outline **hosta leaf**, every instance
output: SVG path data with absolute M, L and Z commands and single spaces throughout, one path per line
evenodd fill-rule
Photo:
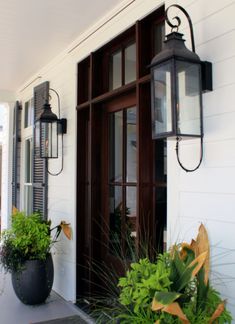
M 198 265 L 196 264 L 189 266 L 185 268 L 185 269 L 180 275 L 174 283 L 173 281 L 172 287 L 175 291 L 179 291 L 179 292 L 186 287 L 189 283 L 192 277 L 192 275 L 194 268 Z
M 201 268 L 197 275 L 197 307 L 198 311 L 200 309 L 204 310 L 207 304 L 207 300 L 209 285 L 205 285 L 204 278 L 204 268 Z
M 69 223 L 68 225 L 65 221 L 61 221 L 60 227 L 61 225 L 62 230 L 67 238 L 70 240 L 71 240 L 71 228 Z
M 164 308 L 166 306 L 162 304 L 157 301 L 156 301 L 155 297 L 152 302 L 151 309 L 154 311 L 158 311 Z
M 194 252 L 196 256 L 198 255 L 197 250 L 197 242 L 193 239 L 192 238 L 190 246 L 191 248 Z
M 183 312 L 180 306 L 177 302 L 175 302 L 163 308 L 162 311 L 165 312 L 169 313 L 169 314 L 177 316 L 184 324 L 188 324 L 190 323 L 187 318 L 185 314 Z
M 181 246 L 180 257 L 182 261 L 183 259 L 185 266 L 188 266 L 195 258 L 195 253 L 193 249 L 190 245 L 186 243 L 182 243 Z
M 207 256 L 205 261 L 204 264 L 204 281 L 206 285 L 207 285 L 209 278 L 210 265 L 209 263 L 210 251 L 208 235 L 206 229 L 202 223 L 199 228 L 199 232 L 196 240 L 197 250 L 197 256 L 203 253 L 203 252 L 207 252 Z
M 180 257 L 178 250 L 175 251 L 175 252 L 173 261 L 177 270 L 177 271 L 180 275 L 185 269 L 185 266 L 183 262 Z
M 14 205 L 12 208 L 12 214 L 13 216 L 17 214 L 19 211 Z
M 197 274 L 200 270 L 205 262 L 205 261 L 207 257 L 207 251 L 206 251 L 202 253 L 195 259 L 189 264 L 188 268 L 190 268 L 194 267 L 192 273 L 192 277 L 196 276 Z M 197 265 L 196 266 L 196 267 L 193 266 Z
M 180 259 L 184 260 L 187 256 L 188 250 L 192 250 L 191 245 L 187 243 L 184 242 L 182 243 L 181 244 Z
M 157 302 L 164 305 L 168 305 L 172 303 L 181 296 L 181 294 L 176 292 L 156 292 L 154 298 Z
M 218 305 L 217 308 L 210 319 L 209 324 L 212 324 L 215 319 L 216 319 L 221 315 L 225 308 L 225 303 L 224 301 Z

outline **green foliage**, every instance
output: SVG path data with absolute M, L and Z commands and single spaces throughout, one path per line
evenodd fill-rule
M 160 303 L 164 305 L 168 305 L 172 303 L 182 295 L 180 294 L 175 292 L 171 292 L 167 291 L 168 292 L 157 291 L 155 294 L 154 298 Z
M 95 311 L 91 310 L 91 314 L 96 318 L 96 323 L 104 324 L 109 323 L 136 324 L 152 324 L 156 323 L 161 324 L 205 324 L 214 323 L 220 324 L 231 323 L 232 319 L 231 315 L 225 307 L 225 303 L 221 298 L 218 292 L 212 288 L 208 279 L 209 269 L 209 243 L 205 228 L 201 225 L 199 229 L 199 233 L 196 240 L 192 240 L 191 244 L 183 243 L 172 247 L 170 253 L 159 254 L 156 261 L 151 262 L 147 256 L 148 249 L 143 249 L 144 253 L 144 258 L 133 249 L 132 253 L 136 261 L 130 264 L 125 262 L 126 253 L 123 255 L 122 264 L 128 265 L 125 277 L 119 277 L 118 286 L 116 286 L 117 270 L 110 268 L 104 268 L 101 263 L 100 270 L 102 280 L 105 284 L 105 294 L 103 300 L 94 298 L 95 303 L 89 299 Z M 120 289 L 117 295 L 116 288 Z
M 214 311 L 221 302 L 221 298 L 219 293 L 214 289 L 210 286 L 208 289 L 206 302 L 204 308 L 199 308 L 197 311 L 197 300 L 192 298 L 189 303 L 185 304 L 183 310 L 186 315 L 189 320 L 190 318 L 190 323 L 197 324 L 205 324 L 209 323 L 211 317 Z M 219 318 L 216 319 L 216 320 L 218 324 L 230 323 L 232 322 L 232 318 L 230 313 L 225 307 L 225 309 L 222 313 Z
M 129 323 L 152 324 L 159 320 L 159 324 L 180 324 L 183 322 L 178 317 L 160 310 L 156 311 L 152 311 L 152 303 L 155 299 L 156 304 L 169 305 L 176 301 L 191 324 L 208 324 L 214 312 L 222 301 L 219 293 L 212 288 L 209 284 L 205 285 L 203 268 L 199 271 L 197 276 L 192 276 L 192 270 L 195 266 L 190 266 L 192 259 L 192 253 L 186 258 L 180 258 L 179 252 L 171 254 L 167 253 L 159 255 L 158 260 L 152 263 L 147 259 L 140 259 L 138 263 L 131 264 L 130 270 L 127 272 L 126 276 L 119 279 L 119 286 L 121 289 L 119 300 L 121 305 L 125 307 L 117 316 L 121 321 L 121 323 Z M 231 323 L 232 320 L 231 315 L 225 308 L 216 320 L 218 324 Z
M 47 255 L 49 252 L 51 243 L 50 230 L 50 223 L 42 220 L 39 213 L 34 213 L 27 217 L 24 212 L 17 212 L 12 218 L 12 225 L 11 229 L 6 230 L 2 232 L 1 238 L 0 261 L 2 265 L 5 270 L 10 272 L 19 270 L 25 260 L 35 260 L 33 259 L 45 260 Z
M 156 291 L 168 291 L 171 284 L 171 282 L 169 279 L 170 270 L 168 266 L 169 256 L 168 254 L 159 256 L 158 262 L 152 264 L 147 258 L 143 259 L 140 259 L 138 263 L 131 264 L 131 269 L 127 272 L 126 277 L 119 278 L 119 287 L 121 287 L 120 302 L 122 305 L 129 306 L 135 316 L 137 315 L 141 317 L 146 316 L 150 319 L 156 317 L 152 312 L 150 308 L 151 303 L 153 298 Z

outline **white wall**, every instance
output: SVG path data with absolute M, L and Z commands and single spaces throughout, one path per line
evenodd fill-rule
M 23 103 L 32 97 L 34 87 L 44 81 L 50 81 L 50 87 L 55 89 L 59 93 L 61 100 L 61 118 L 67 118 L 68 126 L 68 131 L 64 138 L 64 170 L 59 176 L 55 177 L 49 176 L 49 195 L 48 199 L 49 217 L 56 224 L 63 220 L 70 223 L 73 230 L 73 240 L 69 241 L 62 237 L 61 242 L 56 245 L 54 251 L 55 279 L 53 288 L 66 299 L 75 301 L 76 295 L 76 235 L 80 234 L 75 232 L 76 224 L 76 95 L 77 73 L 77 63 L 101 46 L 135 23 L 139 19 L 143 17 L 164 3 L 162 1 L 138 0 L 125 0 L 125 1 L 93 26 L 85 33 L 79 36 L 77 40 L 67 49 L 30 79 L 24 84 L 28 84 L 38 76 L 38 79 L 29 86 L 22 85 L 19 89 L 17 99 L 21 100 Z M 50 171 L 55 172 L 60 169 L 60 160 L 48 162 Z M 52 98 L 51 104 L 55 113 L 57 105 L 56 99 L 51 92 Z M 94 30 L 98 31 L 92 34 Z M 129 7 L 127 3 L 131 3 Z M 123 11 L 120 10 L 125 7 Z
M 3 103 L 0 105 L 4 112 L 3 115 L 3 130 L 1 139 L 2 149 L 2 175 L 1 198 L 1 229 L 7 228 L 10 220 L 9 215 L 11 215 L 11 203 L 12 191 L 11 187 L 12 175 L 12 144 L 11 146 L 12 140 L 12 128 L 13 112 L 14 102 L 9 102 L 7 103 Z
M 176 160 L 174 143 L 168 144 L 168 244 L 180 238 L 189 239 L 195 234 L 200 222 L 204 222 L 208 229 L 212 246 L 213 262 L 212 274 L 224 296 L 229 298 L 229 305 L 232 310 L 235 303 L 235 281 L 228 282 L 225 276 L 229 275 L 234 277 L 233 270 L 234 266 L 219 266 L 219 264 L 235 261 L 235 242 L 233 238 L 235 231 L 234 215 L 235 187 L 233 183 L 235 176 L 235 118 L 234 98 L 235 94 L 235 34 L 233 14 L 235 7 L 235 1 L 227 0 L 198 0 L 194 1 L 184 0 L 177 2 L 186 8 L 192 19 L 195 33 L 196 49 L 202 60 L 210 60 L 213 64 L 214 91 L 203 96 L 205 136 L 205 151 L 202 165 L 199 170 L 191 174 L 187 174 L 179 168 Z M 71 223 L 73 230 L 73 240 L 69 242 L 63 239 L 60 244 L 61 248 L 56 247 L 55 262 L 55 278 L 54 289 L 67 299 L 75 301 L 75 285 L 76 271 L 75 245 L 76 237 L 79 233 L 75 233 L 76 223 L 76 77 L 76 64 L 85 57 L 127 28 L 137 20 L 144 17 L 164 2 L 156 0 L 137 0 L 133 1 L 124 1 L 123 4 L 132 3 L 108 22 L 104 24 L 115 12 L 120 11 L 120 6 L 82 35 L 66 50 L 35 75 L 42 77 L 24 90 L 18 90 L 18 98 L 24 101 L 32 96 L 34 86 L 46 80 L 50 81 L 50 86 L 60 93 L 61 103 L 61 116 L 68 119 L 68 134 L 64 136 L 65 146 L 65 161 L 63 173 L 56 177 L 49 177 L 49 216 L 55 223 L 63 219 Z M 189 142 L 182 144 L 181 157 L 186 166 L 191 167 L 197 163 L 199 154 L 199 147 L 197 142 Z M 59 166 L 58 161 L 52 161 L 49 166 L 50 170 L 55 171 Z M 183 19 L 183 29 L 188 39 L 188 27 Z M 176 1 L 165 1 L 167 6 Z M 98 30 L 92 35 L 93 30 Z M 220 271 L 221 275 L 217 276 Z
M 177 164 L 175 153 L 175 143 L 168 143 L 168 244 L 181 239 L 189 241 L 196 233 L 199 225 L 202 221 L 207 227 L 211 244 L 212 264 L 211 279 L 218 288 L 228 300 L 228 305 L 235 319 L 235 184 L 235 107 L 234 103 L 235 95 L 235 22 L 234 18 L 235 6 L 235 1 L 229 0 L 222 1 L 218 0 L 208 1 L 200 0 L 194 1 L 185 0 L 176 2 L 185 8 L 191 17 L 194 27 L 196 50 L 202 60 L 207 60 L 213 62 L 213 91 L 203 95 L 204 127 L 204 156 L 202 164 L 199 170 L 191 174 L 183 171 Z M 199 158 L 199 146 L 197 141 L 188 141 L 182 144 L 181 159 L 187 167 L 195 167 Z M 168 6 L 175 1 L 167 1 Z

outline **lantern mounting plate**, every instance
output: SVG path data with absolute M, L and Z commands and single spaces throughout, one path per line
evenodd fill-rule
M 65 118 L 61 118 L 63 119 L 59 119 L 58 122 L 58 134 L 66 134 L 67 132 L 67 119 Z

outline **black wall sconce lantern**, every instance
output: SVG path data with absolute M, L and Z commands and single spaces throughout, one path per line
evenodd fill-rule
M 56 95 L 58 100 L 58 111 L 59 119 L 56 114 L 52 112 L 51 107 L 48 101 L 46 100 L 43 106 L 42 111 L 35 123 L 35 130 L 36 140 L 35 142 L 38 147 L 38 150 L 40 158 L 49 159 L 53 159 L 58 158 L 58 146 L 59 141 L 58 138 L 60 134 L 62 136 L 61 140 L 62 150 L 61 149 L 62 155 L 62 163 L 60 171 L 57 173 L 52 173 L 47 169 L 48 173 L 55 176 L 60 174 L 63 169 L 63 134 L 66 134 L 67 130 L 67 119 L 60 119 L 60 99 L 58 93 L 54 89 L 50 88 Z
M 166 10 L 165 15 L 166 22 L 172 29 L 170 34 L 166 35 L 163 50 L 154 57 L 151 63 L 151 96 L 152 118 L 152 135 L 153 139 L 168 138 L 176 139 L 176 149 L 177 159 L 180 165 L 185 171 L 190 172 L 197 170 L 202 162 L 203 152 L 203 129 L 202 106 L 202 92 L 212 91 L 212 64 L 209 62 L 202 62 L 199 57 L 195 52 L 193 29 L 191 20 L 185 9 L 178 5 L 173 4 Z M 179 157 L 179 142 L 183 139 L 189 139 L 200 138 L 201 142 L 201 154 L 199 163 L 195 169 L 188 169 L 183 166 Z M 169 20 L 168 15 L 168 10 L 173 7 L 176 7 L 184 13 L 188 20 L 190 28 L 192 51 L 186 48 L 184 43 L 183 34 L 178 33 L 178 29 L 181 23 L 179 16 L 174 17 L 176 24 L 172 24 Z

